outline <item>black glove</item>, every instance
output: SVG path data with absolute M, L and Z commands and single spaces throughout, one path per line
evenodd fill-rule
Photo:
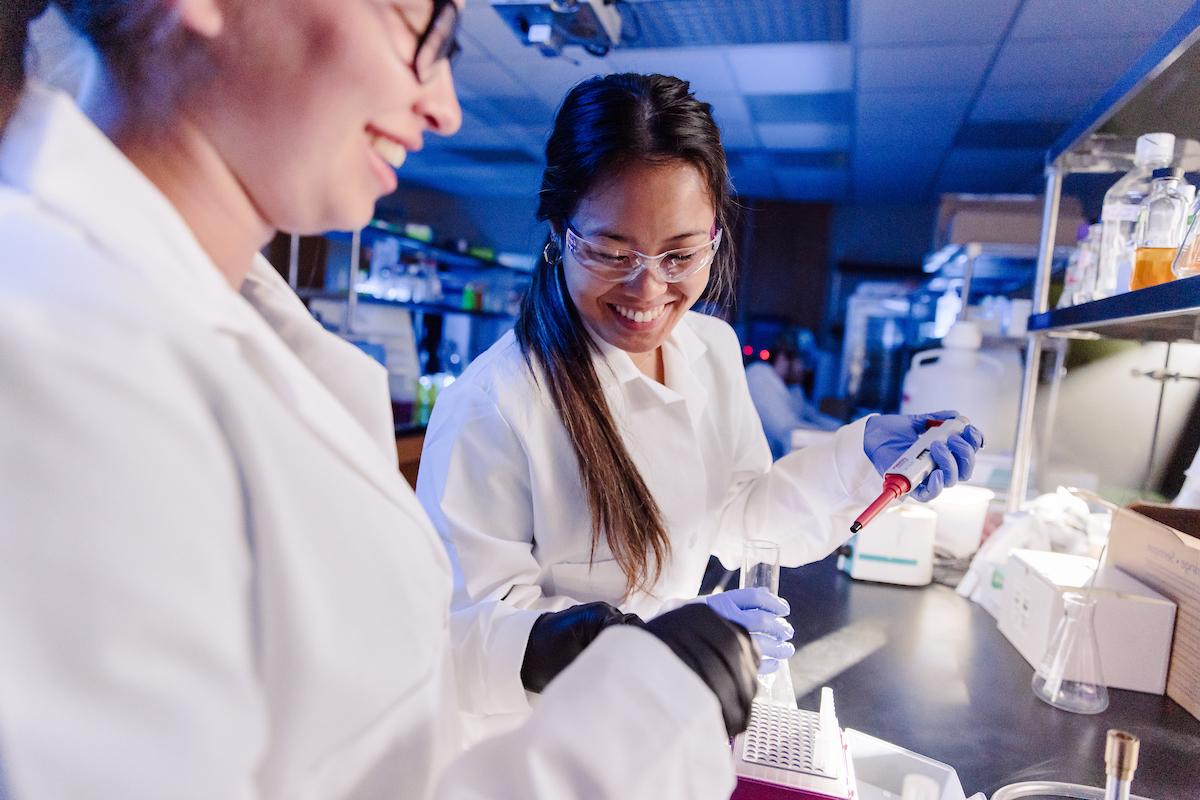
M 529 692 L 540 693 L 564 669 L 609 625 L 642 624 L 638 615 L 624 613 L 606 602 L 595 602 L 574 606 L 561 611 L 543 614 L 535 621 L 530 633 L 520 673 L 523 685 Z
M 646 622 L 643 627 L 661 640 L 708 685 L 720 702 L 727 733 L 731 737 L 745 730 L 749 722 L 752 702 L 757 690 L 756 678 L 760 655 L 746 629 L 725 619 L 703 603 L 691 603 Z

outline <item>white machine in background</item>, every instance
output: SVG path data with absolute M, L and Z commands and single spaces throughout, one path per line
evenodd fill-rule
M 613 0 L 491 0 L 491 5 L 525 45 L 536 46 L 547 57 L 561 56 L 563 47 L 569 45 L 578 45 L 593 55 L 602 57 L 621 42 L 622 21 L 621 14 Z
M 911 586 L 923 586 L 931 583 L 937 518 L 935 511 L 924 506 L 910 502 L 886 510 L 879 514 L 870 525 L 865 526 L 838 550 L 838 567 L 855 579 Z M 834 526 L 844 530 L 853 518 L 851 513 L 833 520 Z
M 916 353 L 904 378 L 900 414 L 918 414 L 951 408 L 968 417 L 986 435 L 991 451 L 997 453 L 1010 451 L 1015 437 L 1021 374 L 1021 366 L 1016 350 L 1006 351 L 1006 357 L 981 351 L 982 336 L 975 322 L 959 322 L 954 324 L 943 339 L 943 347 Z

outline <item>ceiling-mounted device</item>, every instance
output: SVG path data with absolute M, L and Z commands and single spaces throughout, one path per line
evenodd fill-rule
M 578 45 L 595 56 L 604 56 L 621 41 L 622 19 L 615 0 L 491 0 L 492 6 L 524 44 L 537 47 L 547 57 L 559 56 L 566 45 Z

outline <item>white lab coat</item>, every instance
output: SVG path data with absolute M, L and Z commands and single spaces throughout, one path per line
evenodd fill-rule
M 762 537 L 780 542 L 782 563 L 791 567 L 823 558 L 849 535 L 830 526 L 830 512 L 854 501 L 865 505 L 879 490 L 879 477 L 863 452 L 863 420 L 839 430 L 831 444 L 804 449 L 774 464 L 748 391 L 736 336 L 723 320 L 688 312 L 664 344 L 665 386 L 642 375 L 627 354 L 602 341 L 594 362 L 630 454 L 660 508 L 670 536 L 672 552 L 652 593 L 639 593 L 624 599 L 625 578 L 603 541 L 590 565 L 591 521 L 572 445 L 547 392 L 533 377 L 511 332 L 499 341 L 438 397 L 424 444 L 417 493 L 447 544 L 455 569 L 453 632 L 466 653 L 481 655 L 479 663 L 464 663 L 458 675 L 471 727 L 502 728 L 529 708 L 519 675 L 530 628 L 541 613 L 601 599 L 648 618 L 696 596 L 710 555 L 715 553 L 728 568 L 739 568 L 744 538 Z
M 832 418 L 810 408 L 799 386 L 789 388 L 771 364 L 761 361 L 755 361 L 748 364 L 745 369 L 748 389 L 754 406 L 758 413 L 773 456 L 778 459 L 791 451 L 791 436 L 794 429 L 801 428 L 824 430 L 834 430 L 839 426 Z
M 64 96 L 31 86 L 0 143 L 0 758 L 1 794 L 17 798 L 470 798 L 721 797 L 732 788 L 731 763 L 718 703 L 699 679 L 650 634 L 630 628 L 607 632 L 552 685 L 527 726 L 461 755 L 448 624 L 451 577 L 443 547 L 398 471 L 383 369 L 319 327 L 269 265 L 258 260 L 240 296 L 229 288 L 169 203 Z

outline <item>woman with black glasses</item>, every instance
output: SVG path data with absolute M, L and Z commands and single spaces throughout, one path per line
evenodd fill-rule
M 485 733 L 519 718 L 530 708 L 527 692 L 540 692 L 561 669 L 545 640 L 572 630 L 574 652 L 587 645 L 602 609 L 649 618 L 696 597 L 710 553 L 737 569 L 746 537 L 779 542 L 785 566 L 822 559 L 849 535 L 831 527 L 830 512 L 850 503 L 865 505 L 880 491 L 880 474 L 924 431 L 926 417 L 872 416 L 838 430 L 833 444 L 789 455 L 774 464 L 746 385 L 739 343 L 726 322 L 690 310 L 705 295 L 719 306 L 733 284 L 732 194 L 724 151 L 708 105 L 695 99 L 685 81 L 662 75 L 617 74 L 588 79 L 570 91 L 560 107 L 548 143 L 537 218 L 549 222 L 550 236 L 513 333 L 501 339 L 440 396 L 426 436 L 417 492 L 447 544 L 456 571 L 454 630 L 461 641 L 488 643 L 470 650 L 483 658 L 459 675 L 475 724 Z M 747 589 L 710 597 L 709 606 L 752 632 L 765 658 L 761 670 L 770 671 L 793 652 L 787 604 L 763 590 Z M 969 474 L 981 436 L 972 429 L 933 451 L 938 468 L 914 494 L 924 500 Z
M 378 365 L 320 327 L 257 251 L 279 229 L 308 233 L 365 225 L 377 198 L 396 188 L 395 170 L 426 133 L 453 134 L 461 118 L 448 67 L 459 8 L 446 0 L 58 0 L 56 5 L 99 52 L 106 76 L 84 107 L 22 75 L 26 25 L 47 7 L 45 0 L 7 0 L 0 8 L 0 581 L 0 798 L 623 798 L 718 797 L 730 790 L 727 737 L 747 724 L 755 659 L 749 635 L 712 612 L 669 615 L 643 628 L 615 619 L 522 729 L 462 754 L 448 618 L 452 573 L 436 533 L 397 470 L 385 374 Z

